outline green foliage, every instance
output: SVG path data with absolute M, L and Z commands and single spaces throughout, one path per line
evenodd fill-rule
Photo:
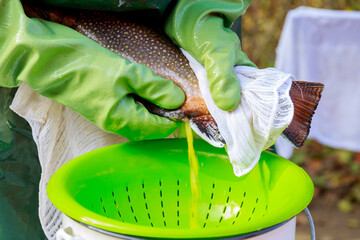
M 338 203 L 338 208 L 343 212 L 347 213 L 352 211 L 353 207 L 351 203 L 351 202 L 348 201 L 348 200 L 342 199 L 344 200 L 340 200 Z

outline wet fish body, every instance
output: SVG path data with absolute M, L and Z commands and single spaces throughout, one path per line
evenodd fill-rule
M 188 61 L 179 48 L 160 30 L 131 18 L 125 18 L 108 12 L 90 11 L 83 11 L 69 12 L 33 6 L 24 5 L 25 11 L 29 17 L 34 17 L 57 22 L 72 28 L 98 43 L 104 47 L 130 61 L 142 64 L 148 67 L 156 74 L 164 78 L 171 80 L 183 90 L 186 96 L 184 104 L 180 108 L 172 110 L 164 109 L 136 96 L 135 99 L 145 106 L 149 111 L 160 116 L 166 117 L 175 121 L 182 121 L 189 119 L 192 128 L 204 139 L 213 145 L 221 148 L 225 143 L 219 131 L 217 124 L 210 114 L 202 97 L 199 87 L 198 80 L 189 65 Z M 295 115 L 293 121 L 283 133 L 296 147 L 301 147 L 308 135 L 312 117 L 320 99 L 323 87 L 322 83 L 293 82 L 290 95 L 294 103 Z

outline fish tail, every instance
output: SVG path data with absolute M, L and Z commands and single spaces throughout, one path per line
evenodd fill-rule
M 294 115 L 292 120 L 289 126 L 283 131 L 282 135 L 287 139 L 297 148 L 302 147 L 309 134 L 312 118 L 320 100 L 321 96 L 324 86 L 322 83 L 311 82 L 293 81 L 290 91 L 290 96 L 294 105 Z
M 189 119 L 191 128 L 203 139 L 210 143 L 212 145 L 216 147 L 224 147 L 225 143 L 225 142 L 221 135 L 217 125 L 215 121 L 211 115 L 202 115 L 204 116 L 193 117 Z

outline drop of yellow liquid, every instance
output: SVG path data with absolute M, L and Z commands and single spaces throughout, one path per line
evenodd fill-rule
M 190 126 L 189 121 L 185 121 L 185 129 L 187 138 L 188 148 L 188 157 L 190 169 L 190 175 L 191 191 L 192 193 L 190 205 L 191 209 L 190 224 L 190 228 L 198 228 L 197 217 L 198 219 L 198 202 L 200 191 L 198 175 L 199 167 L 198 160 L 195 154 L 195 151 L 193 145 L 193 139 L 192 130 Z

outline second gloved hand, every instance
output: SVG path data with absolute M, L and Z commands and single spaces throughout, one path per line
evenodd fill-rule
M 20 2 L 16 0 L 0 0 L 2 7 L 0 11 L 0 86 L 9 87 L 17 87 L 20 82 L 24 82 L 30 86 L 38 93 L 63 104 L 79 113 L 104 130 L 121 135 L 131 140 L 153 139 L 167 137 L 180 124 L 150 113 L 141 105 L 136 103 L 131 95 L 135 94 L 161 107 L 171 109 L 179 107 L 183 102 L 185 97 L 183 91 L 169 80 L 159 77 L 146 67 L 140 64 L 130 62 L 107 50 L 95 42 L 68 28 L 57 24 L 36 19 L 28 19 L 23 12 Z
M 252 0 L 221 0 L 217 1 L 209 0 L 179 0 L 173 11 L 169 17 L 166 24 L 166 32 L 176 43 L 187 51 L 205 67 L 212 96 L 217 106 L 224 110 L 230 111 L 237 107 L 240 101 L 241 94 L 238 80 L 233 70 L 234 65 L 242 65 L 256 67 L 241 49 L 240 41 L 236 34 L 229 29 L 230 25 L 240 16 L 244 13 L 251 1 Z

